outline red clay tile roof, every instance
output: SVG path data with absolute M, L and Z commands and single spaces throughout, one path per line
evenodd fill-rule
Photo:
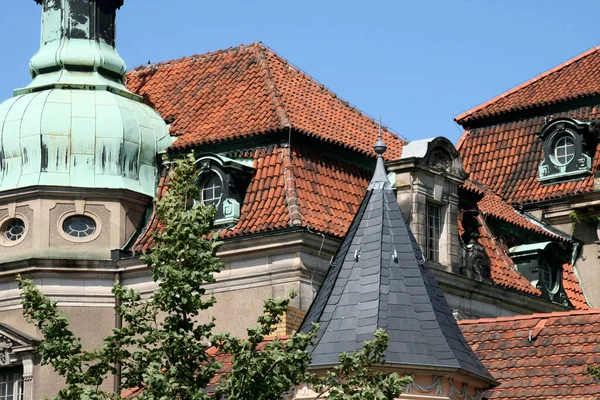
M 297 210 L 288 206 L 285 185 L 284 172 L 284 164 L 288 162 L 292 179 L 287 179 L 289 192 L 292 184 L 297 200 L 297 208 L 300 225 L 321 232 L 340 237 L 344 235 L 356 212 L 364 196 L 371 173 L 356 167 L 315 154 L 315 152 L 293 147 L 268 146 L 227 155 L 233 158 L 253 158 L 256 171 L 250 182 L 242 204 L 240 220 L 232 229 L 221 230 L 220 235 L 225 238 L 292 227 L 290 210 Z M 157 219 L 152 216 L 144 233 L 133 246 L 134 251 L 148 250 L 153 244 L 152 235 L 159 230 Z M 158 195 L 163 195 L 168 183 L 168 173 L 165 168 L 162 173 Z
M 572 264 L 566 262 L 563 266 L 563 272 L 562 281 L 563 287 L 568 298 L 573 307 L 580 310 L 585 310 L 590 309 L 579 282 L 579 279 Z
M 458 123 L 464 126 L 472 121 L 535 107 L 549 105 L 569 100 L 596 95 L 600 95 L 600 46 L 589 50 L 542 74 L 454 118 Z
M 512 204 L 530 203 L 554 199 L 569 195 L 579 194 L 594 191 L 593 175 L 600 165 L 600 145 L 596 148 L 591 174 L 579 180 L 549 184 L 541 184 L 538 180 L 538 167 L 543 159 L 542 141 L 538 138 L 538 134 L 548 118 L 568 117 L 586 121 L 597 119 L 600 113 L 599 107 L 582 107 L 551 115 L 541 115 L 536 117 L 505 122 L 478 128 L 469 129 L 465 131 L 457 147 L 462 158 L 465 171 L 470 174 L 470 178 L 480 182 Z
M 586 371 L 587 365 L 600 365 L 600 310 L 589 310 L 472 320 L 459 321 L 459 325 L 467 341 L 489 371 L 501 384 L 485 394 L 486 398 L 511 400 L 522 399 L 597 399 L 600 395 L 600 387 Z
M 477 205 L 479 210 L 487 217 L 491 217 L 511 224 L 529 231 L 534 232 L 547 237 L 553 240 L 570 241 L 566 238 L 567 234 L 560 236 L 549 230 L 537 225 L 506 202 L 499 196 L 483 186 L 482 184 L 467 180 L 461 187 L 466 190 L 483 195 L 482 199 L 478 201 Z
M 493 234 L 482 215 L 478 215 L 477 219 L 479 223 L 479 232 L 480 236 L 479 240 L 491 262 L 491 276 L 492 282 L 496 285 L 512 289 L 533 295 L 540 296 L 541 292 L 536 288 L 519 272 L 508 254 L 508 250 L 504 244 Z
M 375 121 L 358 110 L 260 43 L 253 44 L 137 68 L 127 74 L 127 85 L 130 90 L 139 94 L 167 120 L 173 120 L 170 130 L 172 134 L 179 136 L 173 148 L 182 148 L 281 131 L 289 127 L 306 135 L 369 155 L 374 155 L 372 147 L 376 140 L 378 127 Z M 386 156 L 392 159 L 399 158 L 404 141 L 385 129 L 385 140 L 388 146 Z
M 534 295 L 541 295 L 540 291 L 533 287 L 529 281 L 519 273 L 509 255 L 507 246 L 499 240 L 486 222 L 488 218 L 495 218 L 529 231 L 543 235 L 554 241 L 558 240 L 565 241 L 569 240 L 535 224 L 480 183 L 468 180 L 460 188 L 482 196 L 477 205 L 482 214 L 477 217 L 479 224 L 480 242 L 491 261 L 491 276 L 494 284 Z M 563 287 L 572 306 L 577 309 L 590 309 L 586 300 L 572 264 L 563 264 Z M 459 221 L 460 234 L 463 235 L 462 226 Z

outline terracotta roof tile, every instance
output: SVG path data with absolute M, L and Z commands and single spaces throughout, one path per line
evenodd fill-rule
M 562 281 L 565 292 L 570 302 L 575 309 L 585 310 L 590 308 L 585 297 L 582 289 L 579 282 L 579 279 L 572 264 L 566 262 L 563 266 L 563 272 Z
M 518 211 L 499 196 L 485 187 L 483 184 L 468 179 L 461 187 L 466 190 L 484 196 L 478 201 L 477 205 L 480 211 L 484 213 L 486 217 L 491 217 L 511 224 L 527 230 L 547 237 L 553 240 L 570 241 L 566 234 L 561 236 L 551 231 L 550 228 L 544 229 L 542 223 L 536 224 L 530 219 Z
M 549 230 L 537 225 L 489 190 L 480 182 L 468 180 L 461 186 L 462 189 L 482 196 L 477 205 L 482 214 L 477 218 L 480 225 L 479 232 L 481 236 L 479 240 L 491 261 L 492 281 L 498 285 L 535 295 L 541 295 L 539 291 L 531 285 L 529 281 L 520 274 L 508 254 L 508 248 L 492 231 L 487 222 L 487 218 L 495 218 L 526 230 L 545 236 L 554 241 L 558 240 L 570 242 L 567 237 L 557 235 Z M 590 309 L 588 305 L 574 268 L 571 264 L 563 264 L 563 287 L 572 306 L 577 309 Z M 459 221 L 460 234 L 463 235 L 462 226 Z
M 455 120 L 462 125 L 467 124 L 471 121 L 508 113 L 561 102 L 600 94 L 600 45 L 587 51 L 546 72 L 541 74 L 494 98 L 456 117 Z
M 177 148 L 194 146 L 281 131 L 290 127 L 306 135 L 368 155 L 374 155 L 372 147 L 377 135 L 378 127 L 375 121 L 358 110 L 260 43 L 253 44 L 137 68 L 127 74 L 127 85 L 129 89 L 139 94 L 167 120 L 173 120 L 170 131 L 179 137 L 173 146 Z M 386 156 L 392 159 L 399 158 L 404 141 L 384 128 L 388 149 Z
M 538 135 L 548 118 L 569 117 L 577 116 L 580 120 L 589 121 L 599 118 L 598 107 L 585 106 L 574 110 L 554 114 L 542 115 L 517 121 L 510 121 L 488 126 L 469 129 L 465 131 L 458 145 L 458 149 L 463 160 L 465 171 L 470 174 L 471 179 L 480 182 L 512 204 L 530 203 L 554 199 L 564 196 L 590 192 L 594 190 L 594 182 L 593 175 L 600 165 L 600 144 L 597 148 L 593 159 L 592 174 L 577 180 L 544 185 L 538 181 L 538 167 L 543 159 L 542 143 Z
M 588 310 L 519 316 L 459 321 L 459 325 L 468 342 L 484 364 L 501 385 L 487 392 L 485 396 L 490 399 L 547 399 L 556 398 L 581 399 L 596 399 L 600 394 L 600 387 L 587 372 L 587 365 L 600 365 L 600 310 Z
M 540 296 L 541 292 L 536 288 L 519 272 L 508 254 L 508 250 L 491 231 L 482 215 L 478 215 L 477 219 L 480 225 L 479 230 L 480 237 L 479 240 L 491 262 L 491 279 L 494 284 L 530 294 Z
M 293 179 L 288 181 L 288 186 L 293 183 L 296 194 L 300 225 L 324 233 L 339 237 L 344 235 L 361 202 L 367 187 L 370 174 L 353 166 L 317 155 L 313 152 L 299 149 L 276 146 L 258 148 L 253 151 L 255 173 L 250 182 L 242 204 L 240 220 L 234 227 L 220 231 L 220 237 L 225 238 L 292 227 L 290 209 L 287 201 L 282 164 L 286 155 L 290 158 Z M 136 252 L 147 250 L 153 245 L 153 235 L 160 230 L 158 222 L 153 215 L 145 231 L 136 242 L 133 248 Z M 164 193 L 168 184 L 168 172 L 165 167 L 161 176 L 159 193 Z M 248 157 L 249 152 L 238 152 L 229 156 Z

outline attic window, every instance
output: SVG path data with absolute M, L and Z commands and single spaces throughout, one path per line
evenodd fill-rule
M 207 153 L 199 156 L 196 162 L 200 171 L 199 177 L 197 182 L 201 198 L 195 200 L 206 206 L 212 205 L 216 207 L 216 214 L 215 225 L 235 225 L 240 217 L 240 206 L 251 177 L 255 169 L 247 165 L 241 160 L 236 160 L 220 155 Z
M 555 142 L 554 149 L 554 156 L 555 160 L 558 165 L 566 165 L 570 163 L 573 159 L 575 155 L 575 143 L 573 139 L 570 135 L 563 135 L 558 138 Z
M 544 157 L 539 166 L 539 181 L 551 183 L 567 180 L 577 179 L 589 174 L 591 170 L 593 151 L 597 141 L 595 136 L 589 128 L 590 123 L 567 118 L 560 118 L 547 123 L 541 130 L 539 135 L 542 142 Z

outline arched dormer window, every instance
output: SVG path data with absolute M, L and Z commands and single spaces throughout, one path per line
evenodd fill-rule
M 513 260 L 518 271 L 526 278 L 542 293 L 542 297 L 551 301 L 568 306 L 569 304 L 562 283 L 562 267 L 564 263 L 569 262 L 569 258 L 564 250 L 558 242 L 544 242 L 515 246 L 509 250 L 510 256 Z
M 215 220 L 215 226 L 231 225 L 237 223 L 240 217 L 241 204 L 245 195 L 246 189 L 254 169 L 242 161 L 246 160 L 234 160 L 221 155 L 213 154 L 204 154 L 199 156 L 196 162 L 200 172 L 197 183 L 199 187 L 201 199 L 196 199 L 206 206 L 212 205 L 216 207 L 217 213 Z
M 557 181 L 576 179 L 591 172 L 593 149 L 594 138 L 589 129 L 590 123 L 567 118 L 560 118 L 551 121 L 544 126 L 539 134 L 543 144 L 544 157 L 539 166 L 539 181 L 551 183 Z

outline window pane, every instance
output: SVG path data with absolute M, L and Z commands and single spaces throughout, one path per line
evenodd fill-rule
M 14 369 L 8 369 L 6 370 L 0 370 L 0 400 L 22 400 L 23 385 L 22 378 L 22 372 L 18 370 Z
M 426 253 L 428 259 L 435 262 L 439 262 L 439 243 L 441 232 L 441 207 L 427 203 L 427 228 Z
M 202 193 L 202 201 L 204 205 L 216 205 L 220 200 L 222 193 L 222 187 L 220 179 L 216 175 L 212 174 L 209 178 L 205 180 L 201 187 Z

